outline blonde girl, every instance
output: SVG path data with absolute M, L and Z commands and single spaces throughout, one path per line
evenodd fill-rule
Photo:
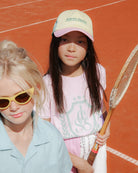
M 38 113 L 39 114 L 44 101 L 45 95 L 45 86 L 43 82 L 42 76 L 38 69 L 36 65 L 28 56 L 26 52 L 23 48 L 18 48 L 16 44 L 10 41 L 5 40 L 0 43 L 0 165 L 0 173 L 12 172 L 17 173 L 47 173 L 61 173 L 70 172 L 72 165 L 67 151 L 61 136 L 59 132 L 49 123 L 45 121 L 38 118 Z M 36 107 L 36 112 L 33 112 L 34 104 Z

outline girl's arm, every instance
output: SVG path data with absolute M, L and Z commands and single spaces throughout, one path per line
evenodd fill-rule
M 100 147 L 106 144 L 108 137 L 109 139 L 110 133 L 110 122 L 109 125 L 107 127 L 104 135 L 100 135 L 100 133 L 97 133 L 96 143 L 100 144 L 99 145 L 99 147 Z M 102 110 L 103 114 L 103 118 L 105 121 L 105 119 L 107 115 L 107 110 L 106 109 L 105 102 L 103 102 L 103 106 Z
M 74 155 L 70 153 L 69 153 L 73 166 L 77 169 L 78 173 L 93 173 L 94 171 L 92 167 L 87 161 L 88 160 L 85 160 Z
M 107 141 L 108 137 L 109 139 L 110 133 L 110 122 L 109 125 L 107 127 L 106 131 L 104 135 L 100 135 L 100 133 L 97 133 L 96 143 L 100 144 L 99 145 L 99 147 L 104 145 Z

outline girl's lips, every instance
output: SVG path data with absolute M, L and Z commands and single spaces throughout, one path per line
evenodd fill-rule
M 76 57 L 70 55 L 66 55 L 67 58 L 72 58 L 72 59 Z
M 23 114 L 24 113 L 19 113 L 17 114 L 13 114 L 12 117 L 17 118 L 21 117 Z

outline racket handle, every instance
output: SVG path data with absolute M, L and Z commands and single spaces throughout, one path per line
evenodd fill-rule
M 108 113 L 105 120 L 103 125 L 100 131 L 100 135 L 104 135 L 105 132 L 108 125 L 110 121 L 111 117 L 112 114 L 114 109 L 109 109 Z
M 89 155 L 87 160 L 90 165 L 93 165 L 93 163 L 98 152 L 99 146 L 96 142 L 95 142 L 91 151 Z
M 95 142 L 91 151 L 89 155 L 87 160 L 90 165 L 93 165 L 93 163 L 97 154 L 99 149 L 99 145 Z M 109 111 L 107 115 L 101 130 L 100 133 L 102 136 L 104 134 L 107 127 L 109 123 L 112 113 L 113 109 L 109 109 Z

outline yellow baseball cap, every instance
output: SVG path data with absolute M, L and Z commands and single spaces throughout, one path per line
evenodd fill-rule
M 67 10 L 63 12 L 58 16 L 58 17 L 56 21 L 53 29 L 53 33 L 55 36 L 56 37 L 60 37 L 72 31 L 77 31 L 81 32 L 87 36 L 93 41 L 94 41 L 93 36 L 93 30 L 92 21 L 90 17 L 85 13 L 79 10 Z

